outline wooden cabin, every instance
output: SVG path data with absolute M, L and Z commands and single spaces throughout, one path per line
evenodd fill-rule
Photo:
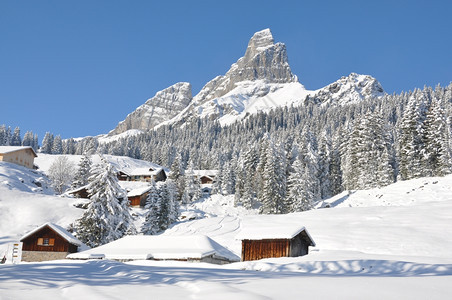
M 77 252 L 79 247 L 84 245 L 70 233 L 63 228 L 53 223 L 45 223 L 23 236 L 20 241 L 23 243 L 22 248 L 22 261 L 44 261 L 60 259 L 64 259 L 68 254 Z
M 34 151 L 32 147 L 28 146 L 0 146 L 0 161 L 3 161 L 12 163 L 26 167 L 32 170 L 34 165 L 34 160 L 37 156 L 36 152 Z
M 141 168 L 135 169 L 129 172 L 123 171 L 118 171 L 117 176 L 118 180 L 123 181 L 139 181 L 150 182 L 153 180 L 156 182 L 161 181 L 165 181 L 167 177 L 166 173 L 163 168 L 155 168 L 149 167 L 151 168 Z
M 133 189 L 128 192 L 127 197 L 129 201 L 130 206 L 136 206 L 134 207 L 140 206 L 144 207 L 147 197 L 152 186 L 147 186 L 139 188 Z
M 256 226 L 258 227 L 247 230 L 242 230 L 238 237 L 242 242 L 241 260 L 244 261 L 257 260 L 266 258 L 293 257 L 302 256 L 308 254 L 309 246 L 315 246 L 315 243 L 309 234 L 305 227 L 291 228 L 288 226 L 287 230 L 283 227 L 270 227 L 266 228 L 261 226 Z
M 201 185 L 210 184 L 210 185 L 214 183 L 215 181 L 215 177 L 217 176 L 218 172 L 218 170 L 193 170 L 193 175 L 197 181 L 198 179 Z

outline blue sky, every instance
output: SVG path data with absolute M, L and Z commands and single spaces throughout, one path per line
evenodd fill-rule
M 270 28 L 276 41 L 286 43 L 291 69 L 307 89 L 318 89 L 352 72 L 371 75 L 379 79 L 387 93 L 397 93 L 436 84 L 447 85 L 452 81 L 452 1 L 300 1 L 234 1 L 119 1 L 115 0 L 77 1 L 28 1 L 0 0 L 0 124 L 21 127 L 22 136 L 28 129 L 38 134 L 41 141 L 46 131 L 68 138 L 106 133 L 127 115 L 157 92 L 179 81 L 191 82 L 194 95 L 212 78 L 225 73 L 234 62 L 244 54 L 249 39 L 253 33 L 265 28 Z

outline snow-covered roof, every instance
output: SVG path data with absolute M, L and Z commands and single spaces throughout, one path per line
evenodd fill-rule
M 217 176 L 218 172 L 218 170 L 193 170 L 193 175 L 196 176 L 203 177 L 201 176 L 206 176 L 211 178 L 213 175 L 213 177 Z
M 131 197 L 140 196 L 149 191 L 152 187 L 153 186 L 147 185 L 149 186 L 145 186 L 138 188 L 137 188 L 130 190 L 127 194 L 128 197 Z
M 60 226 L 50 222 L 47 222 L 38 227 L 24 235 L 21 239 L 22 240 L 23 240 L 28 237 L 45 227 L 48 226 L 66 240 L 70 243 L 79 246 L 85 245 L 83 243 L 76 238 L 70 233 L 66 230 Z
M 36 158 L 37 156 L 37 155 L 33 148 L 30 146 L 0 146 L 0 154 L 3 154 L 10 153 L 26 149 L 31 149 Z
M 264 227 L 260 226 L 247 227 L 242 229 L 240 233 L 236 237 L 236 239 L 241 240 L 253 240 L 276 239 L 291 239 L 298 235 L 303 230 L 312 242 L 312 246 L 315 246 L 315 243 L 304 226 L 296 226 L 292 224 L 288 224 L 287 226 L 275 225 L 276 226 L 269 225 Z
M 164 169 L 162 168 L 154 168 L 150 167 L 152 168 L 140 168 L 134 169 L 128 172 L 124 172 L 126 173 L 130 176 L 151 176 L 156 175 L 162 171 Z
M 236 261 L 240 259 L 237 256 L 208 237 L 203 235 L 175 236 L 168 236 L 136 235 L 134 236 L 127 236 L 112 242 L 89 250 L 68 255 L 67 258 L 76 259 L 84 259 L 101 258 L 119 260 L 137 260 L 154 259 L 171 260 L 200 259 L 207 256 L 213 255 Z

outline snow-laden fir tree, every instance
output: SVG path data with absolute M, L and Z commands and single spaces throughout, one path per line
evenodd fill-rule
M 294 212 L 304 211 L 308 210 L 312 208 L 313 195 L 310 191 L 309 174 L 306 172 L 307 170 L 303 165 L 302 161 L 297 157 L 292 166 L 292 171 L 289 176 L 288 181 L 288 193 L 286 202 L 289 207 L 289 211 Z
M 182 200 L 183 204 L 188 204 L 194 202 L 198 200 L 202 197 L 202 193 L 200 184 L 199 180 L 194 177 L 196 177 L 193 168 L 193 164 L 192 161 L 189 165 L 188 170 L 186 170 L 184 176 L 185 186 L 184 191 L 182 196 Z
M 165 182 L 159 182 L 156 184 L 153 182 L 146 201 L 145 210 L 145 219 L 141 228 L 142 234 L 153 235 L 165 230 L 179 218 L 179 203 L 176 198 L 177 194 L 176 188 L 174 183 L 170 178 Z
M 52 154 L 62 154 L 63 152 L 63 147 L 62 140 L 60 135 L 56 135 L 53 141 L 52 148 Z
M 144 209 L 145 209 L 144 220 L 141 228 L 141 232 L 145 235 L 153 235 L 157 234 L 160 230 L 159 222 L 160 224 L 159 216 L 161 204 L 160 192 L 157 187 L 155 182 L 152 179 L 151 183 L 151 187 L 147 196 Z
M 440 102 L 440 99 L 434 98 L 427 113 L 423 128 L 425 147 L 423 153 L 424 163 L 423 165 L 427 176 L 443 176 L 451 172 L 451 154 L 448 146 L 449 138 L 448 133 L 449 129 L 447 124 L 445 112 Z
M 16 127 L 12 135 L 10 143 L 11 146 L 21 146 L 22 142 L 21 138 L 20 129 L 19 127 Z
M 135 234 L 136 232 L 128 203 L 126 191 L 119 185 L 115 169 L 105 158 L 101 156 L 101 162 L 93 167 L 91 171 L 90 182 L 87 188 L 90 196 L 90 201 L 87 209 L 81 217 L 75 222 L 76 237 L 90 247 L 94 247 L 105 244 L 118 239 L 125 235 L 131 234 Z
M 427 101 L 421 91 L 416 90 L 410 98 L 401 120 L 399 127 L 399 131 L 398 135 L 399 141 L 398 157 L 399 165 L 399 174 L 400 179 L 405 180 L 416 178 L 424 176 L 425 172 L 423 168 L 423 154 L 424 142 L 423 125 L 426 115 L 426 111 Z
M 40 149 L 42 153 L 52 154 L 52 151 L 54 136 L 50 132 L 46 132 L 46 133 L 43 139 L 41 149 Z
M 91 166 L 92 168 L 92 163 L 91 156 L 87 154 L 85 154 L 81 159 L 79 163 L 78 168 L 75 174 L 71 187 L 72 189 L 76 189 L 87 185 L 89 181 L 88 180 L 90 176 Z
M 348 141 L 346 157 L 346 166 L 344 173 L 346 188 L 350 190 L 363 189 L 367 189 L 384 186 L 394 182 L 394 174 L 392 152 L 390 148 L 390 138 L 387 130 L 384 126 L 384 121 L 378 112 L 368 112 L 357 121 Z
M 272 140 L 270 140 L 266 152 L 266 162 L 262 177 L 263 181 L 262 202 L 261 212 L 265 214 L 279 214 L 286 212 L 285 198 L 286 188 L 285 167 L 285 154 L 280 152 L 279 146 L 275 144 Z

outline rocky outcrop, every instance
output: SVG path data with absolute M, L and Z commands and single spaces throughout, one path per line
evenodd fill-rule
M 161 91 L 157 92 L 155 96 L 149 99 L 126 117 L 126 119 L 118 124 L 116 128 L 109 133 L 109 136 L 116 135 L 132 129 L 139 129 L 145 131 L 153 128 L 157 125 L 169 120 L 185 109 L 192 100 L 191 83 L 184 82 L 180 82 Z
M 291 71 L 288 61 L 286 48 L 283 43 L 275 43 L 272 35 L 270 29 L 265 29 L 254 34 L 250 40 L 244 56 L 231 66 L 230 70 L 224 76 L 218 76 L 206 84 L 199 93 L 195 96 L 193 104 L 202 104 L 209 100 L 223 96 L 235 88 L 237 83 L 247 81 L 263 80 L 269 83 L 281 83 L 298 82 L 297 77 Z
M 345 105 L 358 102 L 358 101 L 367 100 L 373 98 L 381 98 L 386 94 L 378 80 L 368 75 L 363 75 L 352 73 L 346 77 L 345 76 L 323 88 L 316 91 L 314 95 L 309 97 L 318 104 L 327 105 Z

